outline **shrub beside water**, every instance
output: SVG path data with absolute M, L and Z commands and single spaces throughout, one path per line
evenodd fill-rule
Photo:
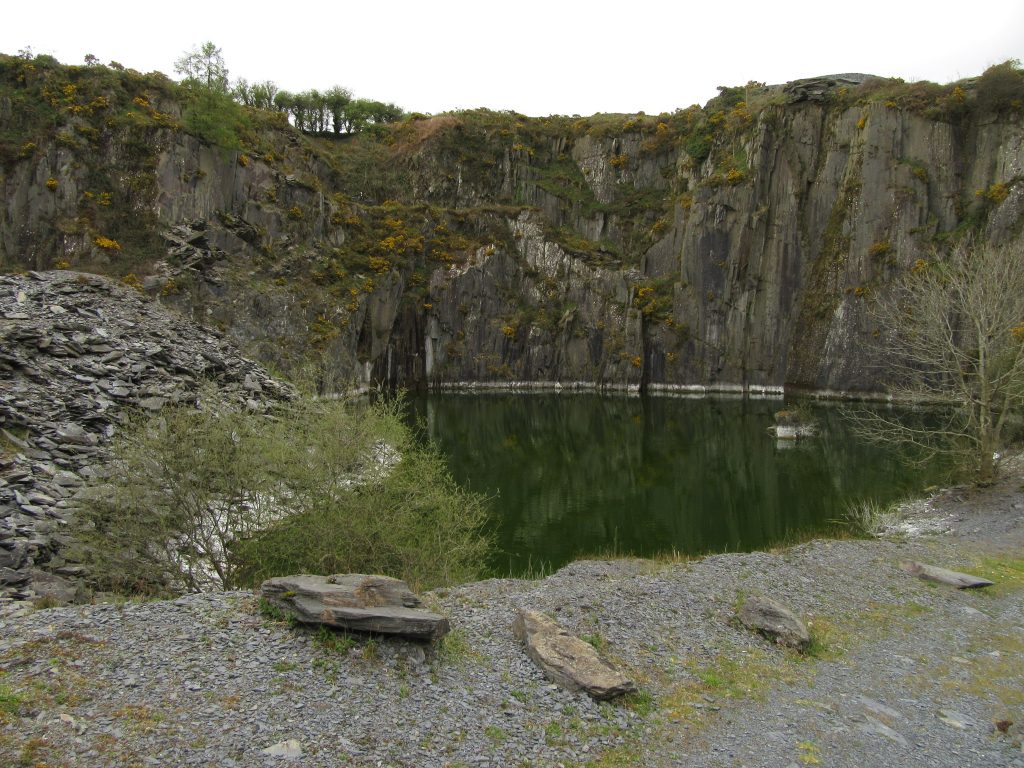
M 491 543 L 484 532 L 487 516 L 484 499 L 457 486 L 434 448 L 418 444 L 402 420 L 402 401 L 372 405 L 341 401 L 296 401 L 269 417 L 230 406 L 213 398 L 200 410 L 187 406 L 166 408 L 156 417 L 131 421 L 115 443 L 110 475 L 88 493 L 90 501 L 79 511 L 78 538 L 83 542 L 97 586 L 110 591 L 151 594 L 250 587 L 271 576 L 298 573 L 369 572 L 406 579 L 417 590 L 472 579 L 481 572 Z

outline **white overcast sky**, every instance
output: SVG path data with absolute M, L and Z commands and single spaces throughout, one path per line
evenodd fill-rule
M 145 72 L 159 70 L 172 76 L 175 58 L 209 39 L 221 48 L 232 79 L 272 80 L 288 91 L 344 85 L 358 96 L 394 102 L 407 110 L 433 113 L 464 108 L 512 109 L 529 115 L 660 112 L 708 101 L 720 85 L 740 85 L 752 80 L 774 83 L 822 74 L 852 72 L 943 82 L 976 75 L 993 63 L 1024 57 L 1024 0 L 992 0 L 909 2 L 902 0 L 843 2 L 653 0 L 511 0 L 499 3 L 486 0 L 336 0 L 332 2 L 235 2 L 180 0 L 170 3 L 49 0 L 45 3 L 6 2 L 0 15 L 0 52 L 12 54 L 26 47 L 68 63 L 81 63 L 86 53 Z

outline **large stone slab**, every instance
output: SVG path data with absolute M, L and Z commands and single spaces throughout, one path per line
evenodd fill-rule
M 759 632 L 774 640 L 778 644 L 794 648 L 801 651 L 805 650 L 809 647 L 811 639 L 806 626 L 794 613 L 780 603 L 762 596 L 755 596 L 747 599 L 738 612 L 737 616 L 740 622 L 749 629 Z
M 923 563 L 913 561 L 902 563 L 901 567 L 909 574 L 922 579 L 953 586 L 962 589 L 979 588 L 993 585 L 992 581 L 969 574 L 962 573 Z
M 635 683 L 613 668 L 608 662 L 601 658 L 592 646 L 569 633 L 556 622 L 540 612 L 520 609 L 513 625 L 513 633 L 517 639 L 525 644 L 528 655 L 552 681 L 572 691 L 583 690 L 597 700 L 605 700 L 637 690 Z
M 306 624 L 321 624 L 348 630 L 400 635 L 421 640 L 436 640 L 448 633 L 450 626 L 446 617 L 419 608 L 423 604 L 403 581 L 385 576 L 358 574 L 338 574 L 330 576 L 298 575 L 271 578 L 261 585 L 261 594 L 264 599 Z

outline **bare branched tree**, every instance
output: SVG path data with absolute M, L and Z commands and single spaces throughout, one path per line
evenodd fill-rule
M 976 473 L 978 482 L 990 482 L 995 476 L 999 451 L 1003 450 L 1007 424 L 1024 407 L 1024 241 L 998 246 L 961 241 L 946 258 L 919 259 L 895 288 L 875 302 L 873 316 L 885 354 L 891 394 L 900 401 L 944 406 L 926 415 L 874 410 L 861 410 L 858 421 L 862 435 L 889 442 L 908 443 L 925 448 L 931 454 L 951 454 Z
M 228 72 L 221 49 L 211 42 L 206 42 L 201 46 L 186 53 L 175 62 L 174 67 L 175 72 L 183 76 L 186 83 L 219 93 L 228 93 L 229 89 Z

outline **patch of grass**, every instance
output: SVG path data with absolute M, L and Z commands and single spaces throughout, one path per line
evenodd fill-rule
M 361 654 L 364 660 L 371 661 L 378 659 L 379 655 L 379 643 L 376 638 L 370 637 L 364 644 L 361 651 Z
M 44 659 L 48 665 L 47 674 L 36 674 L 18 679 L 11 675 L 0 686 L 0 722 L 19 716 L 34 715 L 37 711 L 59 707 L 72 707 L 92 699 L 102 686 L 71 664 L 83 658 L 84 651 L 100 642 L 75 631 L 62 631 L 53 636 L 27 642 L 0 654 L 0 675 L 5 675 L 3 669 L 16 670 Z
M 846 633 L 829 620 L 820 618 L 807 621 L 808 630 L 811 637 L 811 643 L 803 654 L 814 659 L 834 660 L 845 654 Z
M 931 607 L 920 604 L 914 601 L 909 601 L 901 606 L 905 614 L 909 617 L 923 615 L 931 613 L 933 609 Z
M 859 534 L 854 533 L 848 526 L 834 520 L 832 526 L 823 529 L 818 528 L 809 530 L 803 529 L 785 531 L 783 536 L 776 541 L 776 543 L 766 549 L 769 554 L 780 555 L 797 546 L 821 539 L 838 540 L 845 540 L 861 538 Z
M 54 597 L 48 595 L 38 598 L 32 602 L 34 610 L 44 610 L 61 606 L 60 602 Z
M 24 707 L 24 698 L 22 694 L 16 691 L 9 686 L 4 684 L 0 684 L 0 723 L 4 720 L 6 716 L 18 716 Z
M 141 733 L 149 733 L 155 730 L 158 724 L 164 721 L 164 715 L 148 706 L 132 705 L 127 705 L 120 708 L 113 713 L 115 717 L 119 718 L 134 731 Z
M 552 721 L 544 726 L 545 742 L 548 746 L 556 746 L 564 743 L 564 730 L 561 724 L 557 721 Z
M 313 640 L 316 645 L 323 650 L 333 654 L 346 654 L 357 644 L 354 638 L 350 635 L 344 632 L 335 631 L 324 625 L 320 625 L 314 635 Z
M 288 616 L 283 609 L 266 599 L 261 597 L 258 602 L 257 608 L 260 615 L 264 618 L 271 622 L 284 623 L 288 622 Z
M 969 676 L 963 679 L 942 675 L 943 687 L 961 694 L 969 694 L 983 700 L 994 698 L 1010 712 L 1024 707 L 1024 688 L 1020 684 L 1020 661 L 1024 656 L 1024 636 L 1013 632 L 1000 632 L 985 637 L 983 641 L 976 641 L 970 645 L 970 650 L 977 654 Z
M 669 684 L 667 692 L 660 698 L 659 709 L 668 722 L 679 722 L 693 725 L 701 722 L 707 705 L 707 697 L 730 699 L 745 699 L 762 700 L 770 688 L 777 683 L 793 684 L 814 674 L 810 668 L 800 662 L 798 653 L 759 649 L 727 649 L 711 659 L 703 662 L 691 660 L 682 665 L 687 675 L 681 680 Z
M 501 743 L 507 740 L 508 736 L 506 731 L 500 727 L 495 725 L 489 725 L 483 730 L 486 737 L 496 744 Z
M 701 558 L 697 556 L 682 552 L 674 547 L 668 550 L 665 550 L 654 555 L 651 559 L 658 563 L 667 565 L 688 563 Z
M 811 742 L 807 741 L 801 741 L 796 744 L 799 762 L 804 765 L 820 765 L 821 763 L 819 748 Z
M 273 664 L 273 670 L 279 673 L 284 673 L 295 670 L 299 666 L 296 662 L 278 661 Z
M 996 597 L 1018 591 L 1024 587 L 1024 558 L 984 556 L 980 560 L 978 565 L 964 570 L 968 573 L 993 581 L 994 585 L 978 591 L 982 594 Z
M 46 739 L 39 737 L 29 739 L 24 743 L 19 751 L 17 759 L 16 768 L 38 768 L 47 765 L 46 758 L 50 750 L 50 746 Z
M 633 743 L 606 749 L 593 759 L 586 763 L 587 768 L 623 768 L 636 766 L 642 763 L 638 758 L 641 753 Z
M 507 577 L 528 580 L 542 580 L 552 575 L 555 571 L 550 562 L 539 561 L 538 563 L 534 563 L 531 556 L 528 560 L 525 568 L 512 572 L 511 569 Z
M 472 647 L 464 630 L 457 628 L 451 631 L 439 641 L 437 651 L 438 658 L 444 663 L 454 665 L 464 664 L 470 660 L 479 661 L 482 657 L 481 653 Z
M 607 650 L 608 642 L 606 638 L 599 632 L 594 632 L 596 633 L 581 635 L 580 637 L 583 641 L 589 644 L 599 653 L 603 653 Z
M 28 430 L 25 428 L 19 428 L 12 426 L 4 431 L 0 431 L 0 456 L 14 455 L 21 452 L 22 448 L 15 440 L 20 441 L 24 441 L 28 436 Z M 8 431 L 13 439 L 8 438 Z
M 654 697 L 650 691 L 641 689 L 632 693 L 627 694 L 621 698 L 622 705 L 634 712 L 641 717 L 648 717 L 655 710 L 656 706 Z

